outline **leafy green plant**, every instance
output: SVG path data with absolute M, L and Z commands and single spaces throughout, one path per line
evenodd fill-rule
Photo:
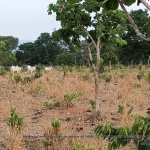
M 49 109 L 53 109 L 55 107 L 59 107 L 60 106 L 60 102 L 59 101 L 52 103 L 46 101 L 43 103 L 43 107 L 44 106 Z
M 134 85 L 135 88 L 141 88 L 141 85 L 136 83 Z
M 111 75 L 107 75 L 103 74 L 105 75 L 99 76 L 101 78 L 106 82 L 110 82 L 112 80 L 112 76 Z
M 133 107 L 131 107 L 128 112 L 127 114 L 130 115 L 133 110 Z
M 59 129 L 60 131 L 61 121 L 58 119 L 54 119 L 52 122 L 52 126 L 54 130 L 56 135 L 58 135 Z
M 23 139 L 23 143 L 24 143 L 26 148 L 28 148 L 29 144 L 29 139 L 25 138 Z
M 22 81 L 22 78 L 20 74 L 15 74 L 14 76 L 14 80 L 17 84 L 18 83 Z
M 21 128 L 23 124 L 23 117 L 19 117 L 19 116 L 16 112 L 16 108 L 11 108 L 10 116 L 7 120 L 7 124 L 10 128 L 10 129 L 14 130 L 15 128 L 19 133 L 21 130 Z
M 51 144 L 51 142 L 49 141 L 43 141 L 44 147 L 44 148 L 48 149 L 48 148 Z
M 30 76 L 32 77 L 24 77 L 24 78 L 23 82 L 26 83 L 32 82 L 34 80 L 34 76 Z
M 42 72 L 43 68 L 44 67 L 40 64 L 39 63 L 36 67 L 36 72 Z
M 124 106 L 120 105 L 118 107 L 118 113 L 122 113 L 123 115 Z
M 94 131 L 96 135 L 98 138 L 101 137 L 104 139 L 106 139 L 110 142 L 108 146 L 108 148 L 109 150 L 113 150 L 117 149 L 122 146 L 124 147 L 125 146 L 132 141 L 134 142 L 138 150 L 149 150 L 150 148 L 150 139 L 148 138 L 150 135 L 150 116 L 145 117 L 145 118 L 141 116 L 135 114 L 134 123 L 130 128 L 123 126 L 119 128 L 118 129 L 113 127 L 109 124 L 104 125 L 102 126 L 98 125 L 95 129 Z
M 72 105 L 72 101 L 80 96 L 81 96 L 85 93 L 81 92 L 75 92 L 68 94 L 64 95 L 64 100 L 66 103 L 67 107 L 68 107 Z
M 126 73 L 122 72 L 124 73 L 122 73 L 118 76 L 121 78 L 125 78 L 126 77 Z
M 37 71 L 37 69 L 34 75 L 34 79 L 36 79 L 42 77 L 42 72 L 41 71 Z
M 5 75 L 7 73 L 4 69 L 0 69 L 0 76 Z
M 88 146 L 90 147 L 86 148 L 85 145 L 79 142 L 74 142 L 71 148 L 71 150 L 97 150 L 92 146 Z
M 79 142 L 74 142 L 71 148 L 71 150 L 85 150 L 85 148 L 84 144 L 83 144 Z
M 96 102 L 94 100 L 90 100 L 90 104 L 91 104 L 93 110 L 95 110 L 96 106 Z
M 86 150 L 96 150 L 93 146 L 89 146 Z
M 37 93 L 45 93 L 45 88 L 41 85 L 37 85 L 36 90 Z
M 60 106 L 60 102 L 58 101 L 57 101 L 53 103 L 54 108 L 55 107 L 59 107 Z

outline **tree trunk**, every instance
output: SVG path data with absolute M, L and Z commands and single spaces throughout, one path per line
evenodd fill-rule
M 100 111 L 99 100 L 99 84 L 98 80 L 99 80 L 98 76 L 98 72 L 96 71 L 94 71 L 95 85 L 95 98 L 96 108 L 95 112 L 96 110 L 96 115 L 99 116 L 100 115 Z
M 93 62 L 93 60 L 90 47 L 88 44 L 88 47 L 89 57 L 92 63 L 92 64 L 94 71 L 94 76 L 95 90 L 95 98 L 96 110 L 95 108 L 96 117 L 99 117 L 100 113 L 100 109 L 99 98 L 99 81 L 98 74 L 100 66 L 100 38 L 98 38 L 96 49 L 97 60 L 95 65 Z

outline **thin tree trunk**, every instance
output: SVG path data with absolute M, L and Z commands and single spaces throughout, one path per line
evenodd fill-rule
M 98 38 L 97 47 L 96 48 L 97 56 L 97 60 L 96 64 L 94 64 L 92 63 L 92 64 L 94 71 L 94 76 L 95 90 L 95 97 L 96 109 L 95 110 L 97 118 L 100 114 L 100 110 L 99 97 L 99 80 L 98 75 L 100 64 L 100 38 Z M 93 60 L 90 47 L 88 44 L 89 59 L 90 57 L 91 63 Z
M 98 83 L 99 79 L 98 76 L 100 65 L 100 36 L 97 40 L 97 49 L 96 47 L 97 57 L 96 68 L 94 73 L 95 75 L 95 95 L 96 109 L 96 113 L 98 117 L 100 114 L 100 110 L 99 106 L 100 108 L 99 103 L 99 81 Z
M 150 41 L 150 38 L 146 38 L 139 30 L 137 26 L 132 18 L 127 11 L 121 0 L 118 0 L 118 2 L 125 13 L 128 18 L 128 19 L 132 25 L 132 26 L 139 37 L 140 36 L 143 40 L 147 41 Z M 144 0 L 141 0 L 142 3 Z

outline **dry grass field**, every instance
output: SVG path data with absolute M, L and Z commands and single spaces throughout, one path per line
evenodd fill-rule
M 126 126 L 129 127 L 133 124 L 133 118 L 127 115 L 128 110 L 133 107 L 132 114 L 138 114 L 144 116 L 148 116 L 147 110 L 150 106 L 150 94 L 149 85 L 146 79 L 149 69 L 143 67 L 144 75 L 140 81 L 136 78 L 139 73 L 139 68 L 129 69 L 120 69 L 112 70 L 112 80 L 105 83 L 104 76 L 109 75 L 109 71 L 100 75 L 99 83 L 100 87 L 99 92 L 99 97 L 101 112 L 99 119 L 95 119 L 94 112 L 90 103 L 90 100 L 94 99 L 94 80 L 93 75 L 87 67 L 78 72 L 75 68 L 72 72 L 68 72 L 64 78 L 63 72 L 55 68 L 49 72 L 44 72 L 41 78 L 36 79 L 32 82 L 26 83 L 23 82 L 15 83 L 14 78 L 9 72 L 5 75 L 0 76 L 0 149 L 3 150 L 84 150 L 83 148 L 73 149 L 74 142 L 78 142 L 81 147 L 82 144 L 89 150 L 107 150 L 108 141 L 95 138 L 94 130 L 97 125 L 101 125 L 109 123 L 114 127 Z M 7 121 L 10 116 L 10 112 L 11 108 L 15 108 L 19 116 L 23 117 L 23 125 L 19 134 L 16 133 L 8 126 Z M 72 105 L 67 105 L 64 99 L 64 95 L 73 93 L 74 92 L 83 92 L 85 95 L 80 96 L 72 101 Z M 58 138 L 51 124 L 54 119 L 58 119 L 61 121 L 61 125 L 58 129 L 63 138 Z M 60 102 L 60 106 L 50 109 L 42 105 L 45 101 L 50 102 Z M 124 147 L 120 148 L 120 150 L 131 150 L 136 149 L 132 143 Z M 119 104 L 125 107 L 123 113 L 118 113 L 118 108 Z M 22 78 L 32 75 L 29 74 L 21 73 Z M 46 136 L 54 136 L 48 139 Z M 91 145 L 94 149 L 88 149 Z M 27 136 L 27 139 L 22 137 Z

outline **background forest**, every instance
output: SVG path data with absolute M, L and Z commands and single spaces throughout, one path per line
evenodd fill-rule
M 69 65 L 67 66 L 82 65 L 89 66 L 90 62 L 87 49 L 87 44 L 85 40 L 80 40 L 80 43 L 77 48 L 73 43 L 70 37 L 69 42 L 61 39 L 59 34 L 55 34 L 55 30 L 52 34 L 48 33 L 43 33 L 33 42 L 29 42 L 18 45 L 19 39 L 15 37 L 11 36 L 0 36 L 0 64 L 4 66 L 16 65 L 17 64 L 21 66 L 25 64 L 33 65 L 37 64 L 48 65 Z M 127 19 L 126 22 L 122 24 L 122 31 L 119 37 L 126 41 L 124 45 L 116 44 L 115 45 L 113 39 L 105 41 L 101 50 L 101 57 L 104 61 L 104 65 L 108 65 L 110 60 L 112 64 L 121 64 L 125 65 L 142 63 L 143 64 L 147 64 L 149 59 L 150 53 L 150 43 L 138 37 Z M 139 28 L 141 32 L 145 35 L 149 35 L 150 29 L 150 17 L 148 11 L 140 9 L 136 10 L 130 12 L 130 14 Z M 115 17 L 110 19 L 112 19 L 119 24 L 120 20 Z

